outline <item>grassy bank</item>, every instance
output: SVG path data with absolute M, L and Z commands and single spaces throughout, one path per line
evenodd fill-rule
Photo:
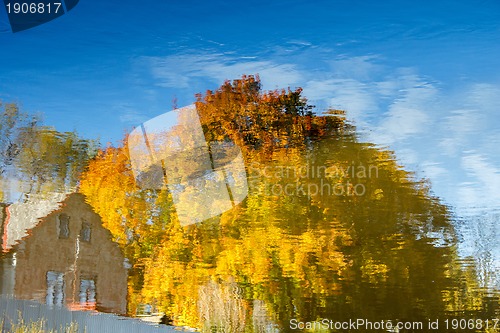
M 17 324 L 12 324 L 8 325 L 2 320 L 1 322 L 2 332 L 9 333 L 77 333 L 79 332 L 77 323 L 72 323 L 64 327 L 60 327 L 59 329 L 55 330 L 49 330 L 45 329 L 45 320 L 41 319 L 35 322 L 25 322 L 21 317 Z

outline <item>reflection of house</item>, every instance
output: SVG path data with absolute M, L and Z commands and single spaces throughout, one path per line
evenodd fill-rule
M 61 193 L 50 193 L 48 194 L 30 194 L 26 201 L 18 202 L 8 205 L 3 205 L 2 213 L 0 216 L 2 223 L 1 227 L 2 234 L 2 238 L 1 242 L 3 251 L 6 252 L 10 249 L 23 238 L 28 235 L 29 230 L 35 227 L 39 223 L 40 219 L 46 216 L 55 210 L 60 208 L 62 201 L 66 198 L 67 194 Z
M 30 235 L 22 240 L 8 252 L 1 266 L 1 284 L 2 294 L 12 295 L 18 299 L 34 300 L 51 305 L 64 305 L 71 309 L 93 309 L 121 314 L 126 313 L 127 281 L 127 271 L 124 265 L 124 257 L 118 245 L 112 242 L 110 232 L 102 226 L 101 219 L 84 200 L 84 196 L 80 194 L 70 194 L 62 203 L 61 208 L 40 219 L 39 224 L 30 231 Z M 2 219 L 5 233 L 5 224 L 11 225 L 17 222 L 7 214 L 4 208 Z

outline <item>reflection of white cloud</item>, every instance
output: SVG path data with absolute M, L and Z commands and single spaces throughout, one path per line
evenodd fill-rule
M 353 120 L 360 128 L 365 129 L 369 128 L 371 132 L 370 138 L 379 144 L 393 144 L 429 130 L 428 126 L 433 117 L 432 113 L 435 109 L 434 103 L 439 91 L 430 83 L 414 74 L 410 70 L 402 69 L 397 77 L 384 77 L 366 81 L 350 78 L 332 78 L 323 80 L 313 79 L 304 84 L 304 94 L 312 101 L 323 100 L 328 106 L 346 110 L 349 119 Z M 367 71 L 362 77 L 369 77 L 373 75 L 367 72 L 371 69 L 376 72 L 380 72 L 380 66 L 361 65 L 371 59 L 358 57 L 349 64 L 354 67 L 359 67 L 359 70 L 352 72 Z M 330 74 L 337 77 L 350 72 L 344 68 L 342 71 Z M 344 61 L 344 65 L 350 62 Z
M 449 156 L 455 156 L 459 153 L 461 153 L 460 145 L 460 141 L 458 138 L 454 137 L 446 137 L 448 138 L 443 138 L 438 144 L 439 149 L 441 150 L 443 154 L 445 154 Z
M 429 162 L 425 162 L 421 165 L 425 171 L 425 177 L 429 179 L 438 179 L 446 176 L 448 172 L 447 169 L 442 166 L 441 163 Z
M 113 112 L 114 112 L 120 115 L 119 118 L 121 122 L 133 125 L 136 125 L 145 121 L 148 118 L 141 112 L 128 105 L 122 104 L 124 105 L 115 105 L 113 108 Z
M 479 83 L 477 84 L 473 84 L 467 92 L 466 98 L 470 103 L 486 113 L 494 115 L 496 114 L 500 108 L 500 87 L 492 84 Z
M 403 163 L 406 165 L 414 165 L 418 163 L 419 161 L 419 157 L 417 151 L 411 148 L 403 148 L 399 150 L 398 151 L 398 159 Z
M 304 95 L 313 101 L 322 100 L 326 101 L 327 105 L 330 107 L 346 110 L 349 118 L 354 119 L 361 127 L 365 124 L 367 116 L 378 110 L 377 104 L 369 85 L 363 83 L 352 79 L 328 79 L 324 81 L 310 80 L 304 87 Z
M 375 60 L 379 57 L 373 56 L 359 56 L 357 57 L 343 57 L 339 59 L 330 60 L 329 64 L 331 69 L 331 71 L 336 77 L 353 79 L 361 81 L 365 81 L 370 79 L 380 71 L 382 70 L 382 66 L 375 64 Z
M 436 95 L 436 89 L 430 84 L 411 75 L 399 78 L 397 82 L 403 88 L 398 91 L 398 96 L 389 106 L 388 111 L 378 127 L 379 139 L 384 141 L 380 143 L 391 144 L 406 139 L 411 136 L 422 133 L 427 132 L 431 116 L 429 108 Z M 385 87 L 395 86 L 396 82 L 386 82 Z
M 443 153 L 449 156 L 456 156 L 462 152 L 462 150 L 468 146 L 468 141 L 484 128 L 484 126 L 480 112 L 477 110 L 466 109 L 468 110 L 455 110 L 451 111 L 449 116 L 445 116 L 443 120 L 444 137 L 443 137 L 438 144 Z
M 444 118 L 446 122 L 445 124 L 449 130 L 454 132 L 458 134 L 464 134 L 464 136 L 466 132 L 472 132 L 481 128 L 483 124 L 481 124 L 481 114 L 476 110 L 467 110 L 457 110 L 451 111 L 451 115 Z
M 192 85 L 196 79 L 207 78 L 218 83 L 223 82 L 228 79 L 238 78 L 245 74 L 250 74 L 259 73 L 264 84 L 280 87 L 284 87 L 301 82 L 301 73 L 297 70 L 295 65 L 289 64 L 278 64 L 271 61 L 235 61 L 242 59 L 237 59 L 223 54 L 191 55 L 177 55 L 162 57 L 148 57 L 143 59 L 149 63 L 154 77 L 157 81 L 157 85 L 164 87 L 169 87 L 186 88 Z
M 491 164 L 485 156 L 480 154 L 470 154 L 462 157 L 462 166 L 466 173 L 475 180 L 474 186 L 468 186 L 468 188 L 461 188 L 460 190 L 468 196 L 461 199 L 464 200 L 475 200 L 472 202 L 463 202 L 464 205 L 475 205 L 478 201 L 484 206 L 497 205 L 500 201 L 500 191 L 497 190 L 500 188 L 500 168 Z
M 386 97 L 390 98 L 394 96 L 398 93 L 399 87 L 399 83 L 395 80 L 384 80 L 386 81 L 377 82 L 376 85 L 377 89 L 376 90 L 378 94 L 382 97 Z
M 425 124 L 428 122 L 429 118 L 426 113 L 421 110 L 407 107 L 404 103 L 396 103 L 390 107 L 390 110 L 386 119 L 378 129 L 384 134 L 379 137 L 385 139 L 385 143 L 390 144 L 406 138 L 411 135 L 417 134 L 425 131 Z

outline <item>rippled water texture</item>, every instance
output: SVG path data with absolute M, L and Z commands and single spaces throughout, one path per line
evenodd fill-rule
M 476 319 L 474 329 L 485 331 L 485 325 L 495 325 L 499 314 L 498 255 L 495 251 L 499 215 L 493 212 L 477 217 L 461 217 L 432 194 L 429 182 L 421 180 L 398 164 L 392 152 L 362 141 L 353 128 L 336 115 L 311 118 L 305 115 L 291 116 L 284 112 L 281 125 L 268 128 L 281 141 L 266 143 L 266 132 L 232 137 L 242 148 L 249 192 L 243 202 L 219 215 L 194 224 L 181 225 L 172 192 L 181 200 L 189 187 L 137 187 L 126 150 L 122 148 L 110 148 L 94 157 L 80 178 L 77 194 L 72 190 L 70 173 L 46 173 L 57 179 L 64 176 L 58 187 L 67 192 L 42 191 L 24 196 L 18 202 L 2 206 L 3 249 L 1 270 L 2 310 L 40 306 L 38 313 L 46 313 L 62 307 L 75 312 L 58 311 L 82 326 L 91 327 L 96 319 L 82 319 L 71 313 L 106 312 L 165 324 L 190 327 L 209 332 L 273 332 L 307 328 L 311 331 L 348 331 L 341 324 L 356 321 L 358 331 L 370 331 L 388 321 L 406 323 L 407 331 L 431 331 L 429 325 L 461 325 L 452 319 Z M 199 181 L 200 171 L 191 165 L 200 159 L 198 153 L 192 160 L 184 154 L 181 164 L 172 164 L 174 157 L 163 162 L 185 171 L 176 182 L 188 185 L 187 169 L 195 169 Z M 220 140 L 208 117 L 211 105 L 208 101 L 199 113 L 208 142 Z M 145 331 L 159 328 L 131 320 L 123 325 Z M 32 185 L 43 190 L 45 181 L 32 177 Z M 101 325 L 113 325 L 113 318 L 100 316 Z M 203 201 L 205 205 L 222 205 L 221 198 Z M 89 151 L 88 145 L 77 145 L 74 152 Z M 205 185 L 218 179 L 208 175 L 203 180 Z M 228 177 L 229 189 L 238 178 Z M 56 137 L 53 142 L 64 142 L 65 137 Z M 192 202 L 192 210 L 195 215 L 197 202 Z

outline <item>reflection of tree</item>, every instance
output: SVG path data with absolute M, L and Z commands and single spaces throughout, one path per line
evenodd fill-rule
M 213 281 L 210 281 L 206 284 L 199 287 L 199 295 L 197 304 L 199 312 L 199 318 L 203 321 L 205 328 L 213 332 L 224 332 L 228 331 L 233 332 L 245 332 L 246 312 L 242 304 L 241 289 L 235 282 L 230 282 L 220 285 Z
M 88 159 L 92 157 L 94 148 L 92 142 L 78 138 L 76 134 L 71 132 L 63 133 L 58 132 L 51 128 L 45 127 L 35 127 L 27 129 L 21 131 L 20 136 L 22 147 L 16 166 L 25 176 L 31 187 L 30 191 L 64 191 L 75 187 Z
M 2 174 L 6 171 L 6 167 L 12 164 L 14 159 L 19 153 L 19 144 L 17 139 L 20 126 L 25 126 L 26 121 L 25 116 L 21 114 L 19 108 L 14 104 L 4 104 L 0 102 L 1 117 L 0 126 L 0 174 Z
M 262 93 L 259 77 L 243 76 L 241 80 L 228 81 L 215 91 L 207 91 L 206 96 L 198 95 L 196 105 L 199 112 L 202 124 L 205 128 L 205 135 L 209 141 L 223 141 L 230 139 L 244 149 L 244 153 L 258 152 L 261 157 L 268 158 L 272 155 L 273 151 L 281 148 L 302 149 L 313 141 L 344 129 L 345 125 L 340 111 L 331 111 L 333 117 L 315 117 L 312 112 L 313 106 L 308 104 L 306 99 L 301 95 L 302 89 L 290 90 L 278 90 Z
M 75 187 L 88 160 L 93 156 L 95 149 L 95 142 L 79 138 L 75 132 L 59 132 L 50 127 L 42 126 L 40 120 L 22 112 L 15 104 L 0 104 L 0 177 L 3 176 L 3 182 L 11 182 L 15 179 L 22 185 L 17 190 L 23 193 L 34 193 L 65 192 Z
M 250 76 L 225 84 L 218 90 L 199 97 L 197 105 L 206 136 L 210 142 L 233 141 L 243 149 L 251 192 L 242 204 L 214 219 L 183 228 L 178 224 L 170 195 L 165 189 L 137 190 L 124 148 L 109 148 L 92 161 L 82 180 L 81 188 L 114 236 L 125 247 L 135 266 L 135 273 L 131 279 L 130 311 L 139 303 L 153 303 L 177 323 L 201 327 L 200 317 L 218 322 L 232 323 L 237 316 L 251 332 L 256 313 L 268 312 L 268 318 L 263 321 L 287 331 L 290 319 L 313 321 L 323 318 L 342 320 L 361 318 L 372 320 L 426 320 L 465 310 L 472 316 L 493 316 L 498 310 L 498 299 L 479 292 L 473 270 L 465 270 L 457 263 L 456 238 L 448 210 L 429 194 L 428 184 L 414 180 L 412 176 L 397 165 L 391 153 L 357 141 L 352 128 L 345 124 L 338 110 L 324 116 L 315 116 L 299 90 L 261 93 L 259 79 Z M 297 170 L 321 166 L 337 171 L 362 166 L 375 168 L 376 173 L 346 172 L 303 174 L 297 172 L 279 173 L 272 170 Z M 273 191 L 278 185 L 284 188 L 290 184 L 295 188 L 324 188 L 342 185 L 346 191 L 339 193 L 293 191 L 286 195 Z M 237 303 L 235 313 L 217 314 L 208 306 L 220 302 Z M 363 195 L 351 195 L 353 187 L 360 184 L 364 190 Z M 237 292 L 232 294 L 226 289 L 235 285 Z

